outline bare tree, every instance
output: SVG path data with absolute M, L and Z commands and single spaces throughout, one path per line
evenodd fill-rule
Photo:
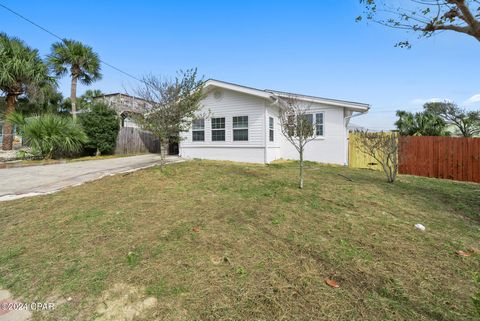
M 181 132 L 188 131 L 195 116 L 200 107 L 200 101 L 203 97 L 203 79 L 197 79 L 197 69 L 190 69 L 185 71 L 179 71 L 177 76 L 173 79 L 166 79 L 151 75 L 142 77 L 142 86 L 136 90 L 136 94 L 141 98 L 149 102 L 142 114 L 137 116 L 136 120 L 142 129 L 149 131 L 159 138 L 160 143 L 161 167 L 163 170 L 169 142 L 179 142 Z
M 364 153 L 372 157 L 381 165 L 389 183 L 393 183 L 396 179 L 398 171 L 398 133 L 380 132 L 356 131 L 359 143 L 358 148 Z
M 408 0 L 402 1 L 402 6 L 392 6 L 389 1 L 381 0 L 359 0 L 362 5 L 364 5 L 365 10 L 361 16 L 357 17 L 357 22 L 364 18 L 391 28 L 401 29 L 413 31 L 419 33 L 419 37 L 429 37 L 438 32 L 443 31 L 453 31 L 474 37 L 476 40 L 480 41 L 480 0 Z M 400 41 L 397 46 L 410 48 L 411 45 L 409 41 Z
M 282 133 L 285 137 L 295 148 L 299 154 L 299 188 L 303 189 L 304 185 L 304 153 L 306 144 L 315 138 L 315 127 L 313 123 L 313 114 L 310 113 L 310 106 L 300 103 L 298 99 L 294 96 L 283 99 L 284 105 L 280 112 L 280 124 Z

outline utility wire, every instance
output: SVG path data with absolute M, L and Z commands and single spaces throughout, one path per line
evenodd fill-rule
M 19 13 L 15 11 L 1 3 L 0 2 L 0 7 L 2 7 L 6 10 L 10 12 L 20 18 L 24 20 L 38 28 L 63 42 L 65 39 L 43 27 Z M 135 80 L 144 83 L 142 80 L 121 69 L 110 64 L 100 59 L 100 62 L 109 67 Z

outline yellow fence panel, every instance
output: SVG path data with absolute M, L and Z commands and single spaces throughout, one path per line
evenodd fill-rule
M 354 168 L 366 168 L 376 170 L 383 170 L 380 164 L 372 157 L 362 152 L 359 147 L 358 135 L 355 133 L 349 133 L 349 148 L 348 163 L 349 167 Z M 389 133 L 384 133 L 387 134 Z

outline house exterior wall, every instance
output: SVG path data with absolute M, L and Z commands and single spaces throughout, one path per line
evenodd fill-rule
M 324 137 L 317 137 L 313 140 L 307 143 L 305 148 L 304 159 L 310 161 L 333 164 L 345 165 L 347 161 L 345 153 L 346 147 L 348 143 L 346 133 L 344 122 L 344 108 L 334 107 L 330 107 L 325 105 L 315 104 L 308 104 L 312 114 L 324 112 Z M 281 144 L 281 153 L 280 157 L 283 159 L 291 159 L 298 160 L 299 158 L 297 150 L 293 146 L 282 134 L 280 138 Z
M 266 103 L 266 111 L 267 115 L 266 120 L 266 135 L 267 145 L 266 143 L 267 149 L 267 163 L 277 160 L 282 159 L 282 147 L 284 144 L 284 138 L 282 134 L 279 119 L 280 111 L 279 107 L 271 104 Z M 269 118 L 272 117 L 274 121 L 274 127 L 273 125 L 274 135 L 274 139 L 272 143 L 270 140 L 269 129 Z
M 207 159 L 228 160 L 246 162 L 261 163 L 265 163 L 265 126 L 264 122 L 265 116 L 265 101 L 260 98 L 224 89 L 213 89 L 202 101 L 200 114 L 209 114 L 205 121 L 205 140 L 201 142 L 192 140 L 192 130 L 181 134 L 182 139 L 180 143 L 180 153 L 181 157 Z M 237 116 L 248 116 L 248 141 L 233 141 L 233 128 L 232 119 Z M 217 117 L 225 117 L 225 141 L 212 141 L 212 134 L 211 119 Z
M 298 153 L 291 143 L 287 141 L 281 132 L 281 126 L 279 120 L 279 107 L 264 99 L 241 93 L 224 89 L 214 89 L 202 101 L 202 113 L 209 112 L 209 117 L 205 119 L 205 142 L 192 142 L 192 130 L 181 134 L 182 140 L 180 144 L 180 157 L 193 158 L 260 163 L 267 163 L 281 159 L 298 160 Z M 311 103 L 309 107 L 312 113 L 324 112 L 324 137 L 318 137 L 306 145 L 305 160 L 318 162 L 345 165 L 347 160 L 345 152 L 347 145 L 347 139 L 344 118 L 344 108 Z M 232 132 L 232 120 L 233 116 L 249 116 L 249 140 L 244 142 L 233 141 Z M 211 141 L 211 117 L 225 117 L 226 124 L 225 133 L 225 142 Z M 269 117 L 274 117 L 274 141 L 270 143 L 269 134 Z

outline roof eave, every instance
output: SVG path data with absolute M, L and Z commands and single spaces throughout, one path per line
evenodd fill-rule
M 208 79 L 204 85 L 204 89 L 208 90 L 208 88 L 212 86 L 243 93 L 262 98 L 267 99 L 274 101 L 278 98 L 286 98 L 288 97 L 278 92 L 267 90 L 261 90 L 254 88 L 244 86 L 226 82 L 213 79 Z M 338 101 L 319 98 L 302 96 L 303 95 L 294 95 L 297 99 L 302 101 L 322 104 L 330 106 L 345 108 L 349 109 L 353 111 L 362 112 L 366 112 L 370 109 L 370 105 L 345 101 Z
M 217 87 L 221 88 L 238 92 L 240 92 L 254 96 L 267 99 L 272 99 L 272 97 L 271 93 L 264 92 L 264 91 L 248 87 L 238 85 L 219 81 L 211 79 L 207 81 L 206 81 L 204 85 L 204 89 L 208 89 L 211 86 Z

